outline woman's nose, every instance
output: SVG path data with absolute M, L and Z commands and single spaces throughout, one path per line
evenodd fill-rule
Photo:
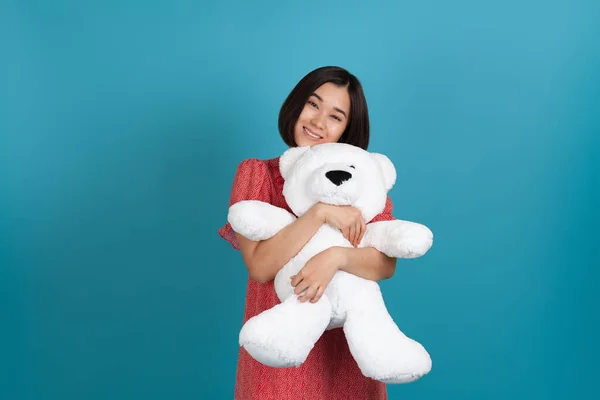
M 322 113 L 317 113 L 319 114 L 314 115 L 311 121 L 315 126 L 322 129 L 324 125 L 323 121 L 323 117 Z

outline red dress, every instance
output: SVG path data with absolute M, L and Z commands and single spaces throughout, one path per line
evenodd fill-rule
M 240 346 L 236 377 L 235 400 L 285 400 L 289 399 L 334 400 L 387 400 L 386 384 L 364 377 L 350 352 L 342 328 L 337 328 L 325 332 L 317 342 L 304 363 L 300 367 L 284 368 L 274 368 L 263 365 L 255 360 Z M 234 180 L 230 198 L 230 205 L 242 200 L 260 200 L 285 209 L 291 212 L 282 194 L 284 181 L 279 172 L 279 158 L 269 160 L 247 159 L 239 164 Z M 248 282 L 245 309 L 243 322 L 256 315 L 280 303 L 274 288 L 274 280 L 261 285 L 249 277 Z M 234 249 L 239 250 L 236 236 L 228 223 L 217 231 L 226 240 L 230 242 Z M 392 202 L 388 196 L 384 211 L 372 221 L 392 220 Z

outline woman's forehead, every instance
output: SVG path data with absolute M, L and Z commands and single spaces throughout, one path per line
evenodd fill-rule
M 346 113 L 349 112 L 350 104 L 350 97 L 346 87 L 341 87 L 334 84 L 330 82 L 327 82 L 316 89 L 314 93 L 319 97 L 321 101 L 333 107 L 339 108 L 345 111 Z

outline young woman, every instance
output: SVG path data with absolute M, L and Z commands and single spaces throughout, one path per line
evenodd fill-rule
M 365 233 L 365 223 L 359 211 L 351 206 L 335 206 L 318 203 L 307 212 L 270 239 L 258 242 L 252 241 L 234 232 L 228 223 L 219 230 L 219 234 L 240 252 L 249 274 L 244 317 L 244 321 L 279 303 L 273 284 L 277 272 L 296 255 L 324 223 L 339 229 L 355 248 L 334 247 L 315 255 L 291 281 L 301 301 L 318 301 L 337 270 L 342 270 L 370 280 L 378 281 L 392 277 L 397 262 L 373 248 L 356 248 Z M 342 328 L 324 332 L 305 362 L 298 368 L 272 368 L 255 361 L 244 349 L 240 347 L 235 390 L 235 400 L 283 400 L 304 398 L 314 400 L 387 400 L 385 384 L 364 377 L 351 355 Z M 279 133 L 288 146 L 310 146 L 331 142 L 343 142 L 367 149 L 369 140 L 369 122 L 367 106 L 362 87 L 358 79 L 343 68 L 335 67 L 323 67 L 310 72 L 296 85 L 283 104 L 279 116 Z M 229 205 L 244 200 L 261 200 L 290 211 L 282 193 L 284 181 L 279 172 L 279 158 L 260 160 L 252 158 L 242 161 L 238 166 L 231 192 Z M 388 196 L 384 211 L 371 222 L 392 220 L 392 203 Z

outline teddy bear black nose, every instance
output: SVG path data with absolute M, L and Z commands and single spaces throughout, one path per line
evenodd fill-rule
M 343 182 L 348 180 L 352 178 L 352 174 L 348 172 L 341 170 L 332 170 L 334 171 L 329 171 L 325 174 L 328 179 L 337 186 L 340 186 Z

